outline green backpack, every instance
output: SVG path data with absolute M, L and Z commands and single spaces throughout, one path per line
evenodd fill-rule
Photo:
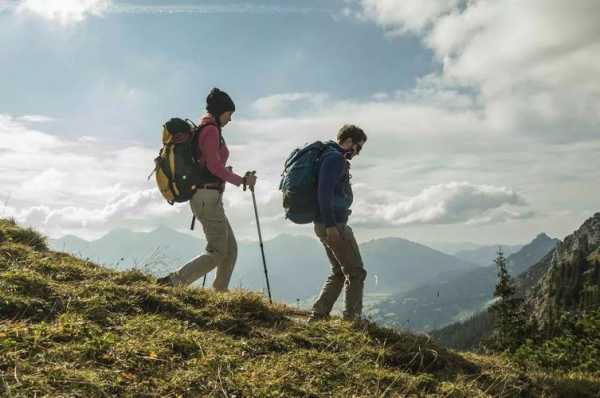
M 188 119 L 173 118 L 164 124 L 162 134 L 162 140 L 163 146 L 155 160 L 156 182 L 161 193 L 168 203 L 172 205 L 176 202 L 184 202 L 189 201 L 202 181 L 204 174 L 204 167 L 197 162 L 196 155 L 199 135 L 203 127 L 209 124 L 198 127 Z

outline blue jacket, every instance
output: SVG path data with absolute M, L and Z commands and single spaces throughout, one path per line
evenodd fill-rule
M 314 221 L 325 224 L 326 227 L 334 226 L 335 224 L 346 223 L 351 212 L 350 208 L 353 201 L 353 195 L 350 180 L 350 165 L 343 155 L 343 150 L 337 143 L 329 142 L 330 148 L 321 156 L 318 178 L 318 193 L 319 212 Z

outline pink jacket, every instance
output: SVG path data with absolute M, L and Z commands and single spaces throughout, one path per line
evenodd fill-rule
M 199 162 L 205 162 L 208 169 L 211 173 L 222 180 L 238 186 L 242 184 L 243 178 L 230 170 L 226 166 L 227 161 L 230 153 L 224 141 L 219 147 L 220 137 L 220 133 L 215 120 L 212 116 L 208 115 L 202 118 L 200 126 L 210 124 L 202 129 L 198 143 L 199 156 L 197 157 Z

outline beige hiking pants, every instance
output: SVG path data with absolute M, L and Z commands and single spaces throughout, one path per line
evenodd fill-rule
M 237 243 L 232 229 L 224 211 L 222 200 L 222 193 L 216 190 L 206 189 L 199 189 L 189 202 L 193 213 L 202 226 L 207 242 L 205 253 L 193 259 L 176 272 L 170 275 L 172 282 L 177 285 L 189 285 L 215 268 L 217 268 L 217 273 L 212 287 L 218 291 L 227 291 L 229 283 L 237 257 Z
M 313 312 L 317 315 L 328 315 L 339 296 L 345 284 L 345 310 L 343 314 L 344 319 L 350 320 L 360 318 L 362 311 L 364 281 L 367 274 L 364 268 L 359 249 L 351 228 L 345 224 L 336 225 L 340 233 L 340 238 L 337 244 L 332 246 L 326 241 L 326 229 L 323 223 L 315 223 L 314 228 L 316 234 L 323 244 L 331 265 L 331 273 L 324 285 L 319 297 L 313 306 Z

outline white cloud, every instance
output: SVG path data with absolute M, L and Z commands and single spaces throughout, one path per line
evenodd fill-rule
M 49 206 L 62 205 L 66 203 L 78 204 L 82 203 L 89 204 L 104 200 L 99 189 L 119 184 L 126 189 L 137 190 L 148 186 L 145 177 L 150 173 L 156 152 L 147 148 L 116 144 L 94 143 L 66 139 L 36 131 L 24 130 L 19 133 L 19 140 L 14 140 L 16 132 L 0 122 L 0 169 L 1 173 L 0 180 L 4 192 L 9 192 L 14 199 L 24 204 L 44 203 Z
M 183 209 L 182 206 L 173 207 L 166 205 L 157 189 L 148 189 L 129 193 L 121 192 L 116 200 L 106 201 L 105 205 L 99 208 L 80 206 L 53 206 L 39 205 L 18 209 L 14 207 L 5 207 L 3 217 L 13 217 L 21 224 L 33 226 L 52 236 L 58 236 L 67 233 L 74 233 L 86 237 L 95 237 L 114 228 L 123 227 L 136 228 L 149 228 L 159 223 L 161 219 L 175 218 L 179 219 Z M 174 227 L 180 227 L 181 225 L 170 224 Z
M 67 24 L 80 22 L 90 15 L 102 15 L 108 9 L 111 4 L 111 0 L 23 0 L 18 7 L 18 12 L 26 12 L 35 14 L 52 21 L 56 21 L 62 24 Z
M 509 209 L 503 209 L 502 206 L 525 206 L 526 202 L 524 198 L 513 190 L 506 187 L 499 187 L 487 185 L 477 185 L 466 182 L 452 182 L 428 187 L 414 197 L 399 200 L 394 194 L 387 194 L 387 198 L 369 198 L 368 190 L 364 190 L 364 195 L 359 201 L 354 221 L 359 225 L 375 225 L 379 226 L 388 225 L 394 226 L 416 224 L 441 224 L 474 223 L 501 221 L 512 218 L 523 218 L 525 214 Z
M 72 140 L 30 129 L 25 124 L 5 115 L 0 115 L 0 185 L 12 208 L 11 215 L 22 221 L 46 231 L 56 232 L 62 228 L 75 228 L 84 224 L 96 228 L 109 228 L 112 222 L 128 222 L 129 217 L 135 218 L 136 210 L 138 215 L 155 213 L 144 201 L 151 197 L 147 194 L 138 197 L 139 192 L 143 192 L 153 185 L 145 179 L 153 167 L 153 161 L 156 151 L 147 148 L 116 143 L 109 144 L 99 139 Z M 128 207 L 132 210 L 128 213 L 121 210 Z
M 546 141 L 569 142 L 580 140 L 590 141 L 597 138 L 597 126 L 600 121 L 600 27 L 598 21 L 600 2 L 593 0 L 570 2 L 559 0 L 530 0 L 526 2 L 511 0 L 474 0 L 469 2 L 421 0 L 392 1 L 386 0 L 361 0 L 364 15 L 392 32 L 411 32 L 421 35 L 425 44 L 432 49 L 442 66 L 441 77 L 447 85 L 475 89 L 475 100 L 481 104 L 489 127 L 509 133 L 525 133 Z
M 264 235 L 268 237 L 283 232 L 312 234 L 310 227 L 300 227 L 284 221 L 280 195 L 277 189 L 283 162 L 293 148 L 314 140 L 333 138 L 343 123 L 357 123 L 370 135 L 365 150 L 352 164 L 356 197 L 352 222 L 364 227 L 358 238 L 363 240 L 378 234 L 397 235 L 399 226 L 406 232 L 452 225 L 455 229 L 444 236 L 455 236 L 490 225 L 522 225 L 522 240 L 541 230 L 554 231 L 532 222 L 534 214 L 547 214 L 558 209 L 575 206 L 593 207 L 593 195 L 599 194 L 597 185 L 592 184 L 600 164 L 600 146 L 588 143 L 558 144 L 536 142 L 526 135 L 507 134 L 490 126 L 485 113 L 469 95 L 435 78 L 421 79 L 415 91 L 389 93 L 367 102 L 328 99 L 327 106 L 320 107 L 297 93 L 279 96 L 284 104 L 299 98 L 296 116 L 289 116 L 289 109 L 283 105 L 254 119 L 234 120 L 224 132 L 231 151 L 230 162 L 236 171 L 258 170 L 257 196 Z M 10 196 L 11 214 L 53 236 L 71 233 L 93 238 L 112 228 L 123 227 L 146 230 L 160 224 L 180 228 L 188 227 L 191 215 L 187 204 L 170 207 L 154 191 L 154 182 L 145 180 L 158 149 L 106 141 L 99 137 L 68 140 L 34 130 L 8 116 L 0 116 L 0 185 Z M 250 194 L 229 186 L 225 196 L 226 211 L 240 239 L 257 239 Z M 577 184 L 586 184 L 590 200 L 578 194 Z M 7 144 L 16 131 L 21 138 L 17 145 Z M 449 181 L 470 181 L 464 186 L 453 186 Z M 552 217 L 561 228 L 567 228 L 562 220 Z M 484 234 L 476 234 L 476 240 L 485 240 Z M 525 197 L 531 207 L 522 206 Z
M 104 207 L 97 209 L 71 206 L 54 209 L 43 206 L 33 207 L 22 213 L 23 221 L 27 223 L 34 222 L 39 222 L 42 226 L 55 225 L 59 225 L 63 228 L 68 229 L 74 229 L 85 228 L 94 229 L 98 227 L 106 227 L 110 225 L 118 225 L 119 221 L 137 219 L 152 215 L 148 211 L 148 206 L 157 202 L 160 197 L 159 193 L 154 188 L 122 195 L 119 199 L 106 204 Z
M 153 160 L 159 149 L 104 140 L 98 137 L 82 137 L 76 140 L 64 138 L 32 129 L 10 116 L 0 114 L 0 217 L 13 217 L 22 224 L 36 228 L 54 238 L 69 233 L 88 238 L 95 238 L 114 228 L 123 227 L 146 230 L 160 224 L 184 230 L 189 224 L 191 215 L 188 203 L 169 206 L 155 186 L 154 179 L 146 179 L 154 165 Z M 266 168 L 265 163 L 284 155 L 275 148 L 260 151 L 261 145 L 251 144 L 252 156 L 241 156 L 249 146 L 231 145 L 234 166 L 238 161 L 236 169 L 240 174 L 247 169 L 258 169 L 261 178 L 256 194 L 260 212 L 265 226 L 265 236 L 272 236 L 285 229 L 279 194 L 275 188 L 278 182 L 278 166 Z M 230 186 L 225 196 L 225 206 L 240 238 L 255 238 L 256 233 L 252 202 L 249 193 Z
M 408 1 L 386 0 L 362 0 L 361 2 L 366 16 L 373 19 L 380 24 L 396 33 L 415 32 L 419 32 L 431 24 L 438 18 L 456 8 L 460 0 L 422 0 Z
M 0 142 L 8 142 L 17 130 L 21 138 L 19 146 L 6 146 L 0 149 L 0 165 L 21 165 L 1 171 L 0 184 L 9 195 L 11 210 L 4 210 L 5 215 L 13 215 L 18 221 L 37 228 L 52 236 L 71 233 L 92 237 L 117 227 L 148 229 L 160 223 L 180 228 L 188 224 L 191 215 L 186 204 L 173 207 L 167 205 L 154 187 L 154 181 L 145 181 L 157 151 L 139 146 L 121 146 L 116 143 L 108 143 L 98 138 L 90 139 L 69 140 L 33 130 L 7 116 L 0 117 Z M 272 236 L 283 231 L 311 233 L 310 228 L 302 228 L 284 221 L 280 194 L 277 189 L 285 156 L 294 148 L 312 140 L 333 138 L 348 112 L 360 114 L 360 103 L 332 103 L 333 113 L 302 118 L 271 118 L 239 121 L 226 130 L 227 137 L 252 136 L 252 140 L 243 139 L 243 144 L 230 143 L 231 163 L 240 175 L 246 170 L 258 170 L 260 178 L 256 193 L 265 235 Z M 249 193 L 230 186 L 225 195 L 227 211 L 241 238 L 253 238 L 256 232 L 252 204 Z M 365 191 L 387 184 L 381 177 L 380 161 L 385 168 L 386 159 L 397 154 L 386 154 L 385 145 L 373 145 L 372 154 L 380 153 L 383 158 L 373 157 L 367 168 L 360 168 L 362 159 L 355 161 L 354 173 L 358 176 L 357 181 L 369 181 Z M 385 103 L 381 109 L 371 104 L 358 120 L 364 117 L 366 122 L 379 112 L 383 112 L 377 119 L 388 121 L 401 120 L 407 123 L 422 117 L 431 118 L 430 108 L 425 107 L 410 120 L 401 105 Z M 383 122 L 373 139 L 377 142 L 393 138 L 396 130 L 386 130 Z M 423 131 L 415 125 L 411 137 L 436 131 L 429 126 Z M 390 200 L 393 204 L 403 193 L 392 190 Z M 452 124 L 438 114 L 437 119 L 447 127 Z M 359 200 L 356 207 L 359 215 L 362 207 Z
M 34 123 L 46 123 L 55 121 L 55 119 L 47 116 L 41 115 L 23 115 L 25 116 L 18 117 L 17 120 L 20 121 Z
M 329 99 L 328 95 L 324 93 L 300 92 L 302 93 L 291 93 L 277 94 L 260 98 L 254 102 L 253 107 L 259 114 L 266 116 L 274 115 L 279 116 L 300 111 L 302 113 L 306 113 L 312 109 L 314 110 L 322 108 Z
M 12 151 L 24 153 L 32 155 L 42 150 L 48 150 L 57 149 L 65 144 L 51 135 L 46 134 L 30 129 L 10 116 L 0 114 L 0 137 L 3 137 L 0 141 L 0 151 Z M 18 165 L 24 162 L 12 163 Z M 5 165 L 12 164 L 7 162 Z
M 413 90 L 390 93 L 377 93 L 376 98 L 367 101 L 346 99 L 337 100 L 324 93 L 298 93 L 280 94 L 257 99 L 252 106 L 263 111 L 256 119 L 243 123 L 239 128 L 245 130 L 252 129 L 250 135 L 278 134 L 292 140 L 296 137 L 309 141 L 327 136 L 334 138 L 337 131 L 343 124 L 350 123 L 358 124 L 387 139 L 397 139 L 413 141 L 420 139 L 425 135 L 443 139 L 443 135 L 466 134 L 476 132 L 487 135 L 493 133 L 485 124 L 484 115 L 474 104 L 471 97 L 455 89 L 441 87 L 432 77 L 419 80 L 417 87 Z
M 301 116 L 293 117 L 272 113 L 259 119 L 235 121 L 226 133 L 247 141 L 242 147 L 233 149 L 233 162 L 243 162 L 241 168 L 257 169 L 262 177 L 268 179 L 268 186 L 276 186 L 285 156 L 295 147 L 314 140 L 333 138 L 342 123 L 355 123 L 364 128 L 369 137 L 365 150 L 351 165 L 357 191 L 353 223 L 365 212 L 371 213 L 369 204 L 380 203 L 379 221 L 364 219 L 380 226 L 392 226 L 394 221 L 400 220 L 413 228 L 424 223 L 433 208 L 425 206 L 404 216 L 383 217 L 381 208 L 389 210 L 388 204 L 402 202 L 433 186 L 445 187 L 451 181 L 469 181 L 472 186 L 505 187 L 530 203 L 531 208 L 509 209 L 509 201 L 496 209 L 487 207 L 467 217 L 463 212 L 456 217 L 457 223 L 472 225 L 500 223 L 526 219 L 529 224 L 533 214 L 546 214 L 556 208 L 590 206 L 593 196 L 600 193 L 596 182 L 600 159 L 600 142 L 558 143 L 540 141 L 538 136 L 519 131 L 495 128 L 478 102 L 467 92 L 455 88 L 438 78 L 428 77 L 421 80 L 415 90 L 381 95 L 374 101 L 331 100 L 320 109 L 298 107 Z M 431 216 L 432 223 L 449 221 L 451 212 L 436 217 Z M 372 195 L 383 189 L 389 194 L 382 197 Z M 582 186 L 586 186 L 586 193 L 580 193 Z M 244 153 L 242 161 L 238 153 Z

